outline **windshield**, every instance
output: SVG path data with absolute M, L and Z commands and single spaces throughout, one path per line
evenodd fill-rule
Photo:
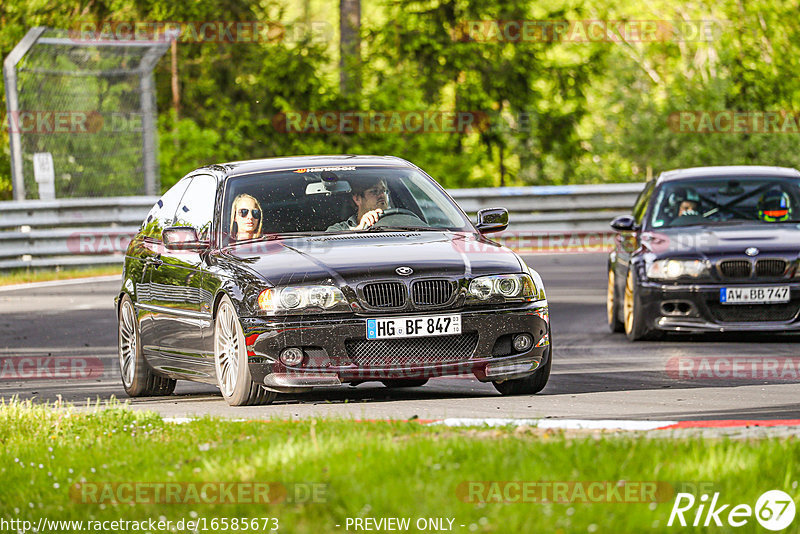
M 753 222 L 761 224 L 771 224 L 785 222 L 796 222 L 800 214 L 800 193 L 797 180 L 771 177 L 735 177 L 674 181 L 664 183 L 656 193 L 650 221 L 652 228 L 722 224 L 740 222 Z
M 372 167 L 334 166 L 269 172 L 232 178 L 228 180 L 221 225 L 224 232 L 223 243 L 296 234 L 308 234 L 361 231 L 426 230 L 474 231 L 469 221 L 455 204 L 426 176 L 416 169 L 404 167 Z M 356 230 L 362 213 L 379 208 L 384 212 L 381 219 L 368 227 Z

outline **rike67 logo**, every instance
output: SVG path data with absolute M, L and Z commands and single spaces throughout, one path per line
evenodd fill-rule
M 755 516 L 756 521 L 763 527 L 772 531 L 783 530 L 793 522 L 796 511 L 796 505 L 791 496 L 780 490 L 771 490 L 761 494 L 752 508 L 749 504 L 739 504 L 721 503 L 719 492 L 715 492 L 709 501 L 709 494 L 702 494 L 698 500 L 692 493 L 677 493 L 667 525 L 694 526 L 717 526 L 721 527 L 726 524 L 732 527 L 740 527 L 746 524 Z

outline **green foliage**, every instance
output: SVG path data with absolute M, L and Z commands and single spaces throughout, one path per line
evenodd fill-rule
M 800 84 L 792 74 L 800 68 L 800 27 L 793 23 L 798 1 L 702 1 L 685 5 L 666 0 L 643 3 L 626 0 L 609 5 L 593 0 L 561 0 L 537 5 L 524 0 L 379 0 L 363 3 L 361 93 L 340 92 L 336 8 L 319 0 L 312 1 L 312 20 L 326 25 L 322 32 L 296 31 L 300 8 L 285 0 L 228 0 L 214 4 L 124 0 L 74 1 L 58 4 L 12 0 L 0 4 L 0 52 L 4 57 L 32 25 L 71 28 L 81 21 L 262 21 L 285 26 L 283 38 L 246 43 L 180 42 L 178 46 L 179 113 L 172 111 L 171 69 L 168 56 L 156 68 L 161 184 L 164 189 L 193 168 L 207 163 L 286 155 L 353 153 L 392 154 L 413 160 L 447 187 L 640 181 L 648 174 L 685 166 L 746 163 L 800 166 L 795 134 L 721 133 L 680 133 L 671 128 L 670 116 L 681 111 L 793 111 L 800 103 Z M 500 20 L 612 20 L 709 21 L 711 39 L 596 42 L 476 39 L 464 30 L 469 22 Z M 279 127 L 281 113 L 309 111 L 467 111 L 488 119 L 475 128 L 457 132 L 286 132 Z M 7 132 L 0 132 L 0 199 L 11 197 Z M 115 191 L 127 191 L 125 171 L 98 160 L 109 169 L 107 185 Z M 63 186 L 81 193 L 81 184 L 71 183 Z
M 329 532 L 348 517 L 450 518 L 476 532 L 529 532 L 535 516 L 535 530 L 546 532 L 664 532 L 677 491 L 720 493 L 720 503 L 754 503 L 765 490 L 783 488 L 795 497 L 800 445 L 796 439 L 737 440 L 603 435 L 594 431 L 565 434 L 523 426 L 499 428 L 454 428 L 410 422 L 353 421 L 336 419 L 244 421 L 204 418 L 184 424 L 166 423 L 157 414 L 120 407 L 90 407 L 83 411 L 14 402 L 0 406 L 0 470 L 4 482 L 0 490 L 0 511 L 6 519 L 15 518 L 36 522 L 42 517 L 60 520 L 178 519 L 183 518 L 279 517 L 280 531 L 303 533 Z M 199 489 L 206 483 L 271 483 L 276 498 L 267 503 L 253 501 L 251 493 L 217 504 L 211 491 L 207 501 L 184 489 L 167 504 L 163 489 L 160 498 L 134 497 L 135 492 L 101 491 L 123 483 L 145 486 L 174 483 Z M 549 483 L 568 483 L 584 488 L 595 481 L 621 488 L 626 482 L 658 484 L 660 491 L 589 494 L 569 491 L 556 498 Z M 551 490 L 523 492 L 516 488 L 505 494 L 505 481 L 544 483 Z M 467 483 L 482 481 L 477 492 L 467 493 Z M 756 528 L 755 518 L 749 517 L 748 532 Z M 690 523 L 697 507 L 685 515 Z
M 219 132 L 210 128 L 202 129 L 191 118 L 184 118 L 176 121 L 174 111 L 162 113 L 159 118 L 160 145 L 159 160 L 162 189 L 167 189 L 176 183 L 181 177 L 198 167 L 219 162 L 214 155 L 220 146 L 221 136 Z

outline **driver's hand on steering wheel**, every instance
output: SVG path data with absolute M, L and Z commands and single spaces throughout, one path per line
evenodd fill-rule
M 355 227 L 354 230 L 360 230 L 365 229 L 372 226 L 379 220 L 383 210 L 379 208 L 368 212 L 363 215 L 358 226 Z

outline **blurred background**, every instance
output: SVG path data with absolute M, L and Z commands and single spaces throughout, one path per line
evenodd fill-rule
M 125 23 L 150 25 L 157 41 L 166 31 L 157 22 L 180 24 L 180 35 L 167 44 L 153 67 L 158 194 L 189 171 L 203 164 L 283 155 L 356 153 L 391 154 L 412 160 L 448 188 L 624 182 L 641 182 L 661 171 L 685 166 L 736 164 L 799 165 L 796 122 L 766 133 L 752 129 L 683 129 L 675 124 L 681 113 L 731 112 L 792 114 L 799 102 L 800 27 L 796 22 L 798 1 L 602 2 L 596 0 L 532 2 L 512 0 L 285 0 L 227 0 L 211 3 L 152 0 L 67 0 L 60 2 L 6 0 L 0 4 L 0 52 L 5 58 L 33 26 L 45 26 L 75 32 L 104 29 L 117 39 Z M 307 120 L 326 112 L 379 114 L 390 119 L 409 113 L 468 113 L 481 118 L 469 128 L 333 128 L 330 132 Z M 108 196 L 144 193 L 139 175 L 129 176 L 142 158 L 129 165 L 120 155 L 118 168 L 111 167 L 87 190 L 63 185 L 83 170 L 56 168 L 55 185 L 70 193 L 55 196 Z M 131 144 L 123 134 L 101 130 L 85 133 L 79 140 L 102 156 Z M 8 128 L 0 132 L 0 200 L 12 199 Z M 113 100 L 113 108 L 124 114 L 130 95 L 111 91 L 113 77 L 86 82 L 84 87 Z M 95 102 L 81 108 L 113 122 Z M 520 31 L 525 22 L 551 21 L 526 34 Z M 57 94 L 59 85 L 42 84 L 37 91 Z M 302 117 L 301 128 L 287 127 L 287 117 Z M 597 34 L 597 21 L 608 21 L 608 32 Z M 656 34 L 647 34 L 645 21 L 656 25 Z M 240 22 L 239 32 L 218 31 Z M 202 24 L 220 23 L 213 32 Z

